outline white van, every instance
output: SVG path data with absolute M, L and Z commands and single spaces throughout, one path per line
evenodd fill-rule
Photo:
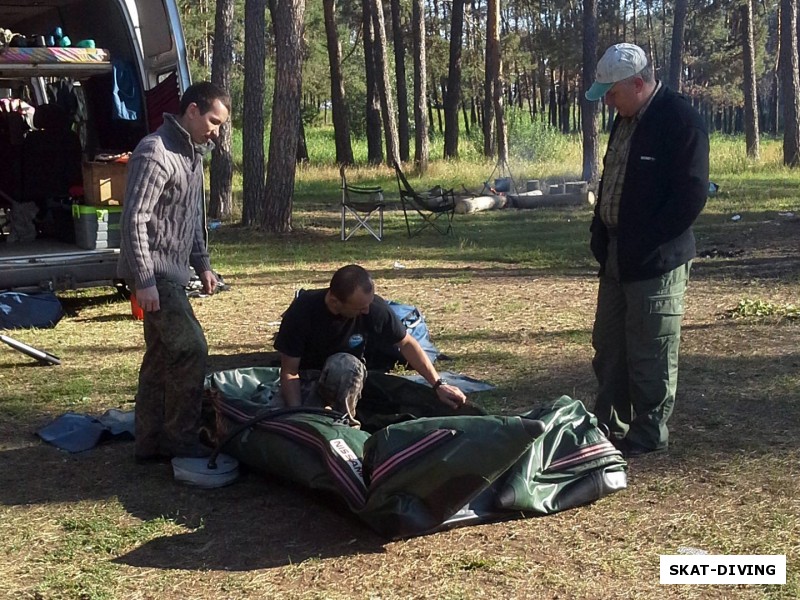
M 88 248 L 77 224 L 90 212 L 92 217 L 119 213 L 120 181 L 99 180 L 105 172 L 120 168 L 118 164 L 95 162 L 96 157 L 107 158 L 131 152 L 139 141 L 161 124 L 163 112 L 177 112 L 180 96 L 190 83 L 184 40 L 175 0 L 0 0 L 0 290 L 58 290 L 116 284 L 116 266 L 119 250 L 113 236 L 113 222 Z M 34 238 L 10 235 L 15 206 L 18 217 L 30 209 Z M 111 182 L 117 187 L 110 193 L 102 187 Z

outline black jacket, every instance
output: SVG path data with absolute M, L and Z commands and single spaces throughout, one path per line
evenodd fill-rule
M 704 207 L 708 193 L 709 145 L 707 129 L 701 117 L 685 98 L 662 85 L 637 126 L 631 140 L 618 217 L 618 248 L 620 277 L 622 281 L 635 281 L 657 277 L 691 260 L 696 254 L 695 240 L 691 226 Z M 595 215 L 591 225 L 591 249 L 603 273 L 608 254 L 608 231 L 599 216 L 599 207 L 603 200 L 600 194 L 595 209 Z M 615 134 L 619 119 L 618 115 L 611 132 L 611 139 Z

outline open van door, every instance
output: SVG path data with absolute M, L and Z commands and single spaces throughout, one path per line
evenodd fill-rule
M 132 23 L 142 52 L 142 70 L 145 89 L 150 89 L 158 85 L 160 76 L 177 68 L 179 82 L 181 93 L 188 87 L 190 80 L 185 42 L 180 22 L 179 12 L 175 0 L 124 0 L 135 6 L 135 11 L 128 10 L 129 14 L 138 16 L 138 23 Z
M 0 290 L 70 289 L 118 284 L 115 271 L 119 252 L 115 219 L 124 203 L 124 175 L 109 163 L 97 163 L 132 152 L 141 139 L 161 125 L 164 112 L 178 112 L 181 94 L 191 83 L 177 0 L 0 0 L 0 25 L 24 42 L 10 44 L 0 52 L 0 99 L 12 107 L 25 106 L 29 113 L 12 114 L 0 112 Z M 80 140 L 62 152 L 38 134 L 51 129 Z M 17 216 L 35 213 L 25 239 L 9 235 L 16 204 Z M 78 159 L 77 175 L 66 176 L 59 163 L 65 156 Z M 42 44 L 36 41 L 53 37 L 57 32 L 70 38 L 70 44 Z M 58 125 L 46 125 L 43 116 L 60 111 Z M 124 104 L 131 96 L 140 99 L 135 107 Z M 97 213 L 96 231 L 87 234 Z M 43 143 L 30 144 L 36 136 Z

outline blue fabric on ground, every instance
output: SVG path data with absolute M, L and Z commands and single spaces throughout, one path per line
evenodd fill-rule
M 37 328 L 50 328 L 55 326 L 63 316 L 63 308 L 57 297 L 52 292 L 45 292 L 34 294 L 6 291 L 8 292 L 0 292 L 0 329 Z
M 440 377 L 445 380 L 450 384 L 460 388 L 466 394 L 473 393 L 495 389 L 495 386 L 487 382 L 472 378 L 463 374 L 447 371 L 439 372 Z M 403 375 L 401 376 L 411 380 L 425 385 L 429 385 L 421 375 L 413 374 L 415 375 Z
M 41 439 L 58 447 L 72 453 L 82 452 L 90 449 L 102 442 L 111 439 L 134 439 L 134 412 L 111 409 L 98 418 L 76 413 L 69 412 L 62 415 L 46 426 L 36 432 Z

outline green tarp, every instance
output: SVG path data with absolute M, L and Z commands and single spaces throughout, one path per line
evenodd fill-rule
M 389 538 L 415 536 L 455 525 L 531 514 L 548 514 L 585 504 L 626 487 L 626 463 L 597 427 L 596 419 L 577 401 L 564 396 L 526 414 L 514 416 L 485 415 L 475 406 L 454 415 L 435 399 L 429 388 L 392 375 L 370 373 L 359 407 L 359 418 L 372 433 L 338 424 L 336 414 L 325 411 L 272 410 L 268 404 L 279 378 L 279 369 L 253 368 L 219 372 L 209 376 L 207 383 L 213 410 L 206 410 L 206 426 L 217 441 L 231 438 L 222 449 L 257 471 L 278 476 L 314 490 L 330 493 L 344 501 L 352 512 L 379 533 Z

